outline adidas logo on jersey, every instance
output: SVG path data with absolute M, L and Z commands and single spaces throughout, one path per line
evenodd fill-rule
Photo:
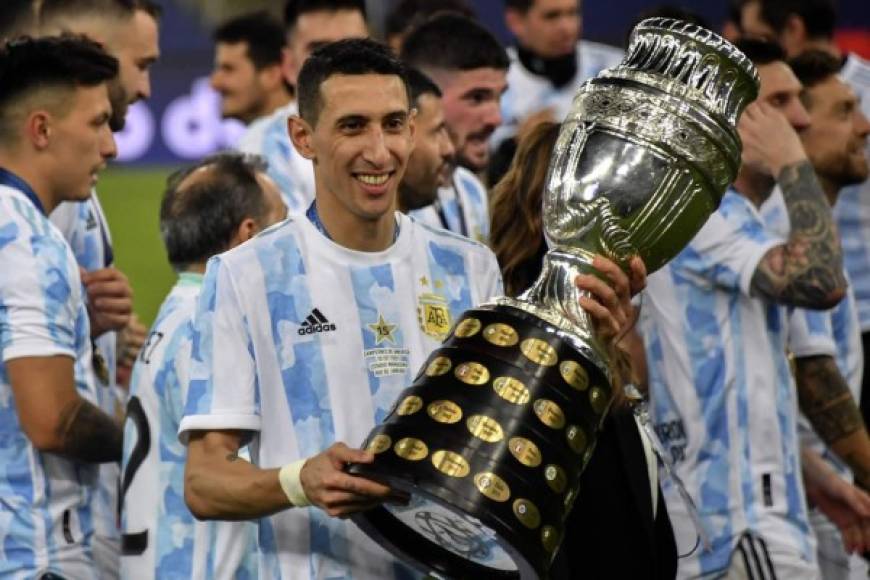
M 317 333 L 336 331 L 336 326 L 334 323 L 330 323 L 324 315 L 320 312 L 318 308 L 314 308 L 305 320 L 301 323 L 297 333 L 301 336 Z

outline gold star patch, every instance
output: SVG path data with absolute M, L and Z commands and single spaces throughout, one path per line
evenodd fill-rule
M 420 280 L 421 285 L 426 286 L 428 286 L 429 283 L 427 278 L 425 275 L 421 277 Z
M 375 346 L 380 345 L 383 341 L 388 341 L 393 344 L 397 344 L 393 333 L 398 326 L 395 324 L 389 324 L 379 312 L 377 323 L 369 324 L 367 326 L 371 331 L 375 333 Z

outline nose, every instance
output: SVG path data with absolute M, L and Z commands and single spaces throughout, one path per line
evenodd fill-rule
M 485 124 L 489 127 L 499 127 L 502 123 L 501 108 L 498 98 L 488 105 L 484 117 Z
M 870 136 L 870 120 L 861 110 L 857 110 L 856 113 L 857 117 L 855 125 L 856 127 L 856 132 L 862 139 L 866 139 L 869 134 Z
M 811 122 L 809 115 L 804 106 L 799 99 L 792 99 L 791 104 L 786 113 L 787 118 L 795 130 L 800 131 L 810 126 Z
M 361 156 L 373 166 L 377 168 L 385 166 L 389 161 L 390 157 L 390 153 L 387 146 L 384 133 L 380 128 L 373 128 L 370 132 Z
M 100 153 L 104 160 L 114 159 L 117 155 L 117 148 L 113 132 L 106 125 L 100 143 Z
M 140 99 L 146 99 L 150 98 L 151 94 L 151 90 L 150 75 L 147 71 L 142 76 L 138 93 Z
M 446 161 L 450 161 L 455 155 L 455 147 L 452 141 L 446 131 L 442 131 L 440 138 L 440 153 L 442 158 Z

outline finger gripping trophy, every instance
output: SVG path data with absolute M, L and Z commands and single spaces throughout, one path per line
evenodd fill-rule
M 716 207 L 739 168 L 741 145 L 735 126 L 740 113 L 758 95 L 757 73 L 749 60 L 729 43 L 705 28 L 672 19 L 647 19 L 634 28 L 625 60 L 582 85 L 564 122 L 551 159 L 544 198 L 543 219 L 549 246 L 540 277 L 519 299 L 503 298 L 463 313 L 447 340 L 433 352 L 412 385 L 402 393 L 389 417 L 372 431 L 364 446 L 376 455 L 373 464 L 352 466 L 351 472 L 383 482 L 410 495 L 407 506 L 388 505 L 358 514 L 353 521 L 383 546 L 422 568 L 452 578 L 544 578 L 562 538 L 564 522 L 579 491 L 580 476 L 595 447 L 596 437 L 613 397 L 612 374 L 606 347 L 597 340 L 589 317 L 578 304 L 577 274 L 594 272 L 591 257 L 600 252 L 625 268 L 630 257 L 639 254 L 651 273 L 676 255 L 693 237 Z

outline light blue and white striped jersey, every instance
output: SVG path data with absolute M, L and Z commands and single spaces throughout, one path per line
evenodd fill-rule
M 250 447 L 253 462 L 263 468 L 274 468 L 317 454 L 339 440 L 358 448 L 373 427 L 387 416 L 399 393 L 410 384 L 422 364 L 462 312 L 501 292 L 501 281 L 496 259 L 487 247 L 446 231 L 433 229 L 398 213 L 399 235 L 394 244 L 383 252 L 363 253 L 344 248 L 327 239 L 303 216 L 293 216 L 244 244 L 210 261 L 196 315 L 190 386 L 180 436 L 192 430 L 238 429 L 255 432 Z M 327 516 L 322 510 L 313 507 L 290 509 L 259 521 L 260 574 L 263 578 L 287 580 L 333 578 L 378 579 L 418 577 L 348 521 Z
M 488 243 L 490 226 L 487 190 L 475 174 L 466 168 L 459 166 L 454 170 L 451 185 L 439 188 L 437 203 L 409 212 L 416 220 L 436 228 L 442 228 L 483 243 Z
M 834 214 L 840 234 L 844 255 L 844 264 L 853 284 L 862 332 L 870 332 L 870 179 L 861 184 L 844 188 L 840 193 L 834 208 Z M 849 84 L 861 101 L 860 106 L 864 114 L 870 118 L 870 61 L 864 60 L 854 54 L 850 54 L 841 73 L 843 80 Z M 870 158 L 870 143 L 867 144 L 867 154 Z
M 123 550 L 121 560 L 121 578 L 135 580 L 172 578 L 253 580 L 256 576 L 256 525 L 250 522 L 197 522 L 184 502 L 184 472 L 186 450 L 177 437 L 188 386 L 193 316 L 202 283 L 202 274 L 183 273 L 164 301 L 146 342 L 134 366 L 124 437 L 122 507 Z
M 642 325 L 648 361 L 652 417 L 657 431 L 698 509 L 712 549 L 699 548 L 678 564 L 681 579 L 726 568 L 735 545 L 742 534 L 750 530 L 765 540 L 772 552 L 791 552 L 811 570 L 815 565 L 815 544 L 809 524 L 799 462 L 796 391 L 785 353 L 788 330 L 788 309 L 750 296 L 751 279 L 764 254 L 783 240 L 767 231 L 755 207 L 744 197 L 729 189 L 720 206 L 686 248 L 670 263 L 650 276 L 642 310 Z M 687 551 L 695 544 L 695 530 L 686 509 L 670 483 L 663 488 L 680 549 Z
M 2 357 L 0 364 L 0 577 L 7 579 L 31 579 L 49 571 L 71 580 L 96 578 L 92 553 L 93 527 L 91 505 L 98 478 L 97 465 L 74 462 L 57 455 L 38 451 L 30 442 L 20 425 L 6 365 L 11 360 L 25 357 L 66 356 L 74 359 L 74 379 L 79 395 L 95 402 L 95 379 L 89 364 L 91 353 L 89 324 L 82 296 L 80 277 L 75 259 L 62 235 L 27 197 L 16 189 L 2 185 L 0 189 L 0 351 Z
M 296 151 L 290 139 L 288 129 L 288 118 L 298 113 L 296 101 L 278 109 L 265 119 L 261 119 L 251 125 L 236 147 L 239 151 L 260 155 L 269 163 L 267 173 L 277 184 L 290 213 L 304 213 L 314 199 L 314 176 L 312 162 L 304 158 Z
M 790 323 L 789 348 L 796 358 L 815 356 L 833 356 L 840 372 L 845 379 L 856 402 L 860 401 L 862 379 L 864 370 L 864 360 L 857 306 L 852 286 L 850 281 L 843 300 L 830 310 L 810 310 L 798 308 L 792 310 Z M 798 426 L 801 442 L 817 452 L 845 479 L 853 481 L 851 470 L 827 446 L 815 432 L 806 417 L 802 415 Z M 760 212 L 768 229 L 785 238 L 790 234 L 790 221 L 781 190 L 777 187 L 761 207 Z M 849 282 L 849 274 L 845 271 L 846 278 Z
M 89 272 L 102 269 L 112 264 L 113 259 L 110 230 L 96 192 L 92 190 L 90 198 L 80 202 L 62 202 L 48 217 L 67 240 L 79 266 Z M 116 578 L 120 544 L 120 535 L 117 524 L 118 502 L 117 494 L 120 470 L 116 462 L 100 464 L 100 483 L 93 502 L 95 532 L 98 539 L 94 547 L 98 562 L 107 578 Z M 104 384 L 98 378 L 95 382 L 98 406 L 111 417 L 118 416 L 118 411 L 124 407 L 127 395 L 116 385 L 117 332 L 109 331 L 97 338 L 94 343 L 105 361 L 109 379 L 108 384 Z M 87 303 L 87 295 L 83 292 L 84 299 Z M 92 365 L 90 358 L 85 364 Z
M 569 112 L 572 101 L 579 87 L 588 79 L 597 75 L 604 69 L 618 65 L 623 57 L 623 51 L 614 47 L 581 39 L 576 46 L 577 72 L 573 80 L 561 88 L 555 88 L 547 78 L 533 73 L 526 68 L 518 58 L 516 48 L 507 48 L 510 64 L 507 75 L 507 89 L 501 99 L 502 124 L 494 133 L 490 143 L 493 150 L 504 140 L 514 136 L 519 126 L 525 118 L 538 111 L 548 108 L 553 110 L 555 120 L 561 122 Z

